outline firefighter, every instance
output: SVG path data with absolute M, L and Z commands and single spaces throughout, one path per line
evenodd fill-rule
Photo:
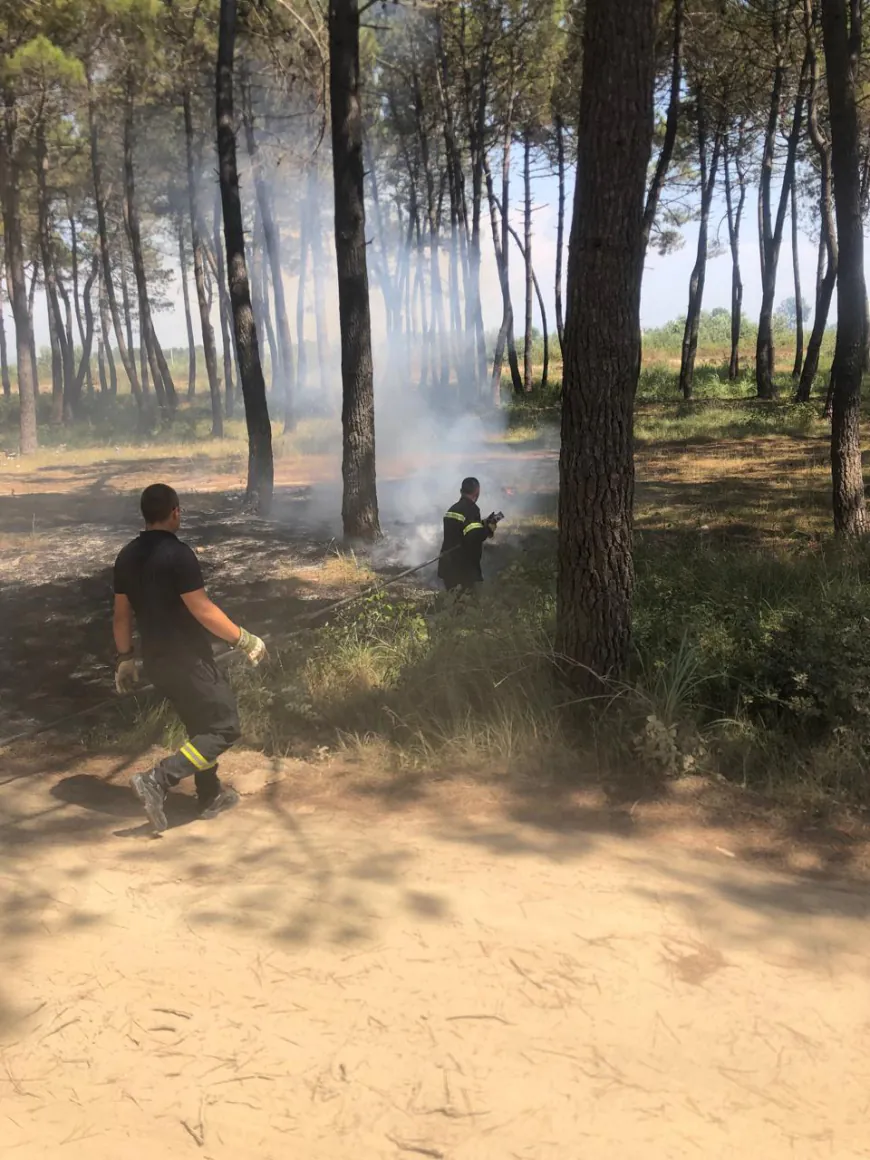
M 480 493 L 480 482 L 472 476 L 462 480 L 460 498 L 444 515 L 444 534 L 438 570 L 438 575 L 449 592 L 458 589 L 473 592 L 473 586 L 483 580 L 481 565 L 482 548 L 485 541 L 494 535 L 497 519 L 494 514 L 483 521 L 477 503 Z
M 211 641 L 215 637 L 240 650 L 255 667 L 267 656 L 265 643 L 231 621 L 207 596 L 199 563 L 192 549 L 176 537 L 181 523 L 180 499 L 174 489 L 164 484 L 153 484 L 145 489 L 139 502 L 146 529 L 120 552 L 115 563 L 113 633 L 118 655 L 115 682 L 118 693 L 132 692 L 139 679 L 133 644 L 134 616 L 140 639 L 145 675 L 175 709 L 188 735 L 180 749 L 150 770 L 133 776 L 131 784 L 156 832 L 166 830 L 165 800 L 167 792 L 187 776 L 194 776 L 201 817 L 210 818 L 238 803 L 238 793 L 230 786 L 223 786 L 218 777 L 218 758 L 241 736 L 235 696 L 214 663 Z

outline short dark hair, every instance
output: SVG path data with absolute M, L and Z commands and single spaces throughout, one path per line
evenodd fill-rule
M 165 484 L 157 483 L 148 486 L 142 493 L 140 501 L 140 509 L 146 525 L 152 525 L 167 520 L 173 511 L 180 506 L 178 494 L 173 488 Z
M 462 481 L 461 488 L 461 495 L 468 495 L 480 489 L 479 481 L 474 477 L 467 477 Z

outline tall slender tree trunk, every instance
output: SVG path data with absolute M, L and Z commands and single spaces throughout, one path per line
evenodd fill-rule
M 40 394 L 39 372 L 38 357 L 35 337 L 34 314 L 34 305 L 39 276 L 39 260 L 34 256 L 32 263 L 32 271 L 27 300 L 27 306 L 29 317 L 30 343 L 30 358 L 32 370 L 34 398 L 38 399 Z
M 659 203 L 673 156 L 678 130 L 682 88 L 684 26 L 685 18 L 685 0 L 674 0 L 673 11 L 673 34 L 671 56 L 671 78 L 664 136 L 654 172 L 646 195 L 642 225 L 642 238 L 644 253 L 648 247 Z
M 187 397 L 191 399 L 195 397 L 197 368 L 196 349 L 196 342 L 191 311 L 189 288 L 189 277 L 185 234 L 183 219 L 179 218 L 177 225 L 179 256 L 180 277 L 188 347 L 188 376 Z
M 740 344 L 742 324 L 743 286 L 740 264 L 740 234 L 747 189 L 746 172 L 742 167 L 745 137 L 745 126 L 740 124 L 736 150 L 733 158 L 738 182 L 738 194 L 735 206 L 731 175 L 731 156 L 730 138 L 726 135 L 723 145 L 723 163 L 727 218 L 732 271 L 731 276 L 731 344 L 729 364 L 729 381 L 736 381 L 740 375 Z
M 16 368 L 19 396 L 19 447 L 22 455 L 36 452 L 38 446 L 35 381 L 31 359 L 32 337 L 32 317 L 29 309 L 24 261 L 20 198 L 20 163 L 17 154 L 18 112 L 11 97 L 6 96 L 3 109 L 3 123 L 0 127 L 0 195 L 2 202 L 6 267 L 16 338 Z
M 363 127 L 360 91 L 359 40 L 359 0 L 329 0 L 330 90 L 335 218 L 335 232 L 342 356 L 343 493 L 342 514 L 345 536 L 372 539 L 380 535 L 376 482 L 374 402 L 370 312 L 366 249 L 362 143 Z
M 87 74 L 88 94 L 88 110 L 91 164 L 102 271 L 103 286 L 114 331 L 120 358 L 137 404 L 141 406 L 142 393 L 131 342 L 126 341 L 112 278 L 112 268 L 102 175 L 102 163 L 99 142 L 99 133 L 96 116 L 96 105 L 91 77 L 89 69 Z M 108 346 L 108 333 L 105 340 Z
M 566 186 L 564 135 L 564 122 L 558 114 L 555 119 L 558 177 L 558 201 L 555 284 L 555 301 L 556 323 L 560 352 L 564 358 L 563 273 L 564 234 L 565 216 Z
M 799 236 L 798 223 L 796 183 L 793 179 L 791 193 L 791 231 L 793 270 L 795 294 L 795 320 L 796 324 L 795 345 L 795 359 L 792 373 L 792 377 L 795 382 L 799 381 L 802 369 L 804 354 L 804 330 L 803 305 L 800 270 L 798 242 Z
M 160 406 L 174 411 L 177 400 L 177 393 L 162 349 L 157 340 L 153 325 L 141 237 L 141 233 L 136 196 L 134 156 L 134 78 L 129 72 L 125 95 L 124 136 L 124 168 L 126 212 L 134 274 L 137 287 L 139 308 L 140 343 L 144 341 L 156 397 Z
M 708 251 L 709 216 L 715 184 L 721 141 L 719 129 L 715 130 L 712 148 L 712 155 L 708 158 L 709 141 L 706 120 L 706 111 L 703 94 L 699 86 L 696 93 L 698 142 L 701 184 L 701 201 L 696 259 L 691 276 L 688 307 L 683 341 L 680 374 L 680 389 L 686 401 L 692 397 L 694 372 L 697 350 L 700 318 L 704 292 Z
M 856 93 L 862 41 L 862 0 L 835 0 L 822 0 L 821 10 L 830 110 L 832 157 L 839 256 L 837 287 L 838 313 L 837 337 L 832 374 L 832 425 L 831 446 L 834 528 L 840 536 L 854 537 L 865 534 L 866 518 L 860 435 L 860 393 L 864 358 L 865 318 L 864 236 L 860 192 L 859 141 Z
M 514 394 L 522 394 L 524 390 L 523 380 L 520 372 L 516 346 L 513 309 L 511 299 L 509 268 L 510 260 L 508 241 L 508 225 L 510 206 L 511 161 L 513 136 L 513 97 L 511 97 L 505 127 L 502 145 L 502 167 L 501 200 L 502 213 L 501 228 L 501 249 L 504 268 L 502 282 L 502 291 L 507 300 L 504 311 L 503 323 L 512 382 Z M 510 73 L 510 83 L 512 88 L 516 80 L 512 62 Z
M 222 216 L 221 192 L 219 186 L 215 192 L 213 219 L 213 234 L 215 253 L 215 275 L 218 286 L 219 313 L 222 339 L 222 349 L 225 395 L 225 410 L 227 418 L 232 418 L 234 414 L 234 405 L 237 385 L 236 374 L 239 365 L 231 305 L 226 274 L 223 240 L 221 234 Z
M 305 319 L 309 245 L 309 228 L 310 207 L 308 197 L 303 201 L 300 218 L 300 239 L 299 274 L 297 288 L 296 315 L 298 357 L 297 358 L 297 389 L 301 394 L 307 387 L 307 369 L 308 365 L 305 334 Z
M 532 202 L 531 179 L 531 135 L 528 129 L 524 133 L 523 143 L 524 207 L 524 247 L 525 293 L 524 360 L 523 383 L 526 392 L 531 391 L 533 383 L 532 342 L 533 320 L 534 276 L 532 260 Z
M 211 304 L 206 287 L 206 267 L 200 205 L 197 193 L 192 106 L 190 90 L 185 87 L 182 98 L 185 129 L 186 162 L 188 195 L 188 210 L 190 219 L 195 281 L 212 414 L 212 437 L 223 438 L 223 414 L 219 381 L 215 337 L 211 319 Z M 217 244 L 217 259 L 222 266 L 221 247 Z M 219 295 L 224 291 L 222 286 L 219 289 Z
M 217 147 L 229 287 L 249 442 L 247 502 L 259 512 L 266 515 L 271 507 L 274 484 L 274 472 L 271 431 L 263 372 L 253 315 L 245 256 L 244 232 L 238 176 L 233 105 L 233 72 L 238 0 L 221 0 L 216 80 Z
M 493 401 L 497 406 L 500 399 L 502 369 L 505 349 L 513 326 L 513 310 L 509 284 L 509 269 L 505 257 L 502 240 L 503 234 L 499 227 L 498 206 L 489 160 L 485 158 L 484 169 L 489 206 L 494 249 L 502 296 L 503 314 L 494 352 L 491 385 Z M 515 377 L 511 366 L 514 393 L 523 394 L 522 382 L 517 364 Z M 502 202 L 501 216 L 502 222 L 506 220 L 505 210 Z
M 532 270 L 533 287 L 537 298 L 542 321 L 543 341 L 543 363 L 541 385 L 541 389 L 545 390 L 548 384 L 549 364 L 549 336 L 545 303 L 541 289 L 533 267 Z M 517 246 L 522 260 L 526 261 L 526 250 L 522 240 L 514 228 L 509 225 L 509 231 Z
M 9 369 L 7 341 L 4 320 L 3 298 L 4 294 L 4 269 L 0 267 L 0 380 L 4 397 L 9 400 L 12 390 Z M 4 256 L 4 268 L 5 266 L 5 254 Z
M 277 363 L 273 356 L 273 391 L 278 387 L 282 401 L 285 430 L 292 431 L 296 425 L 294 398 L 296 386 L 296 365 L 283 280 L 280 229 L 275 221 L 271 199 L 265 179 L 255 130 L 253 108 L 249 83 L 242 85 L 242 107 L 247 149 L 251 161 L 262 232 L 269 263 L 275 306 L 275 316 L 279 349 L 280 379 L 277 383 Z
M 74 214 L 68 201 L 67 203 L 67 215 L 70 228 L 71 252 L 71 268 L 73 292 L 73 298 L 78 332 L 81 349 L 84 350 L 86 339 L 86 326 L 83 316 L 83 305 L 80 293 L 79 253 L 78 240 L 78 231 Z M 91 366 L 89 361 L 86 371 L 86 381 L 89 394 L 93 394 L 93 379 Z
M 786 33 L 779 32 L 777 49 L 778 59 L 771 92 L 770 109 L 762 160 L 759 219 L 760 223 L 762 296 L 756 348 L 756 381 L 758 398 L 773 399 L 775 392 L 774 374 L 775 356 L 772 325 L 778 265 L 786 214 L 790 199 L 800 138 L 806 85 L 809 72 L 809 56 L 805 55 L 796 94 L 775 221 L 772 217 L 772 182 L 775 148 L 780 115 L 780 104 L 785 74 Z
M 326 305 L 326 291 L 324 275 L 325 261 L 324 261 L 321 208 L 318 193 L 318 180 L 316 170 L 310 170 L 309 175 L 309 215 L 308 220 L 310 235 L 316 337 L 320 388 L 323 393 L 327 390 L 330 382 L 330 341 Z
M 820 180 L 819 208 L 820 214 L 820 246 L 813 325 L 795 399 L 803 404 L 810 400 L 813 384 L 818 371 L 820 354 L 837 279 L 839 257 L 833 199 L 833 178 L 831 144 L 820 127 L 818 112 L 818 92 L 819 70 L 817 36 L 818 9 L 812 0 L 805 0 L 805 34 L 809 60 L 808 107 L 808 124 L 809 134 L 819 160 Z
M 622 673 L 629 657 L 634 570 L 632 553 L 633 457 L 633 407 L 638 375 L 640 292 L 644 259 L 643 206 L 653 129 L 657 0 L 638 0 L 618 6 L 610 0 L 586 0 L 583 75 L 578 138 L 578 170 L 569 258 L 560 478 L 556 653 L 571 663 L 571 675 L 582 692 L 600 692 L 602 678 Z
M 52 375 L 52 395 L 51 422 L 58 425 L 64 420 L 64 399 L 69 397 L 72 385 L 70 379 L 72 373 L 71 360 L 65 345 L 64 324 L 58 291 L 58 285 L 53 252 L 50 201 L 48 189 L 48 157 L 44 126 L 40 120 L 37 125 L 35 138 L 36 143 L 37 214 L 40 256 L 44 273 L 44 286 L 49 323 Z

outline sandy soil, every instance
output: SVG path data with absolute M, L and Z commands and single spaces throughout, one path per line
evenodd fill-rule
M 12 762 L 0 784 L 0 1126 L 4 1156 L 115 1160 L 120 1156 L 375 1158 L 677 1160 L 683 1157 L 847 1158 L 869 1156 L 866 1126 L 869 1030 L 867 892 L 768 872 L 711 847 L 705 857 L 670 844 L 593 830 L 518 823 L 495 811 L 326 807 L 261 774 L 235 782 L 252 793 L 235 812 L 210 823 L 193 822 L 182 798 L 164 838 L 148 837 L 120 766 L 85 773 L 72 754 L 65 768 L 36 776 Z

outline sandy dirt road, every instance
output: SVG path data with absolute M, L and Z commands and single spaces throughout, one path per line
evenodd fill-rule
M 666 843 L 519 824 L 500 817 L 376 809 L 325 810 L 274 784 L 213 823 L 178 824 L 157 840 L 146 837 L 124 785 L 128 771 L 82 773 L 72 763 L 64 772 L 22 777 L 7 769 L 0 793 L 0 1150 L 5 1157 L 105 1160 L 138 1156 L 225 1158 L 521 1160 L 680 1160 L 684 1157 L 846 1158 L 870 1156 L 867 1128 L 870 1028 L 867 893 L 769 873 L 716 852 L 702 858 Z M 188 821 L 181 801 L 174 820 Z

